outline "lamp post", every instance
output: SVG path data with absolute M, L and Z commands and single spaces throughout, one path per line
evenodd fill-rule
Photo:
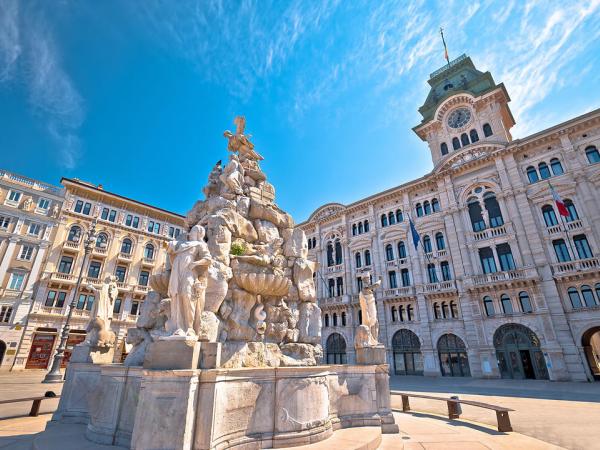
M 96 238 L 96 232 L 97 218 L 95 218 L 90 228 L 86 234 L 84 245 L 84 254 L 82 263 L 71 301 L 70 303 L 66 321 L 62 329 L 60 342 L 53 359 L 52 367 L 45 377 L 42 383 L 57 383 L 63 381 L 63 376 L 60 371 L 61 364 L 63 360 L 68 340 L 70 329 L 70 323 L 76 304 L 77 298 L 77 294 L 79 290 L 86 264 L 89 256 L 94 246 Z

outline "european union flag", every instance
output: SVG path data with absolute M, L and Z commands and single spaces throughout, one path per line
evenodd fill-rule
M 416 250 L 417 250 L 419 242 L 420 242 L 420 236 L 416 229 L 414 224 L 411 218 L 409 216 L 409 221 L 412 238 L 415 249 Z

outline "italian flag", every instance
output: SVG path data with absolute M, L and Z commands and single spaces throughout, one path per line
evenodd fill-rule
M 550 184 L 551 193 L 554 201 L 557 207 L 558 211 L 561 216 L 568 217 L 570 216 L 569 212 L 565 204 L 559 195 L 554 189 L 552 185 Z

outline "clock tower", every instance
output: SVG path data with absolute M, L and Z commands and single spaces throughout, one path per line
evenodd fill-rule
M 515 122 L 508 105 L 510 98 L 503 83 L 496 84 L 490 72 L 482 72 L 476 69 L 470 58 L 464 54 L 431 74 L 428 82 L 431 88 L 426 100 L 419 110 L 423 118 L 421 123 L 412 129 L 421 139 L 428 142 L 434 166 L 438 167 L 457 153 L 483 145 L 506 146 L 512 139 L 510 131 Z

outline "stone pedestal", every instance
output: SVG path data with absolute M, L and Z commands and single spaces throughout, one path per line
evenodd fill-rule
M 365 347 L 360 347 L 356 349 L 356 363 L 362 365 L 375 365 L 386 364 L 386 350 L 384 345 L 379 345 L 375 346 Z
M 114 357 L 114 347 L 97 347 L 82 343 L 77 345 L 74 347 L 71 355 L 70 362 L 82 363 L 105 364 L 112 364 Z
M 195 369 L 199 367 L 199 363 L 201 343 L 194 339 L 170 339 L 168 340 L 159 340 L 150 344 L 146 352 L 143 366 L 146 369 L 177 370 L 184 370 Z
M 213 342 L 200 342 L 200 355 L 199 368 L 204 369 L 213 369 L 217 368 L 221 366 L 221 343 Z
M 57 410 L 53 413 L 52 422 L 73 423 L 78 423 L 87 424 L 90 418 L 89 409 L 90 394 L 97 391 L 101 374 L 101 366 L 97 364 L 87 363 L 81 363 L 70 361 L 66 371 L 66 377 Z

